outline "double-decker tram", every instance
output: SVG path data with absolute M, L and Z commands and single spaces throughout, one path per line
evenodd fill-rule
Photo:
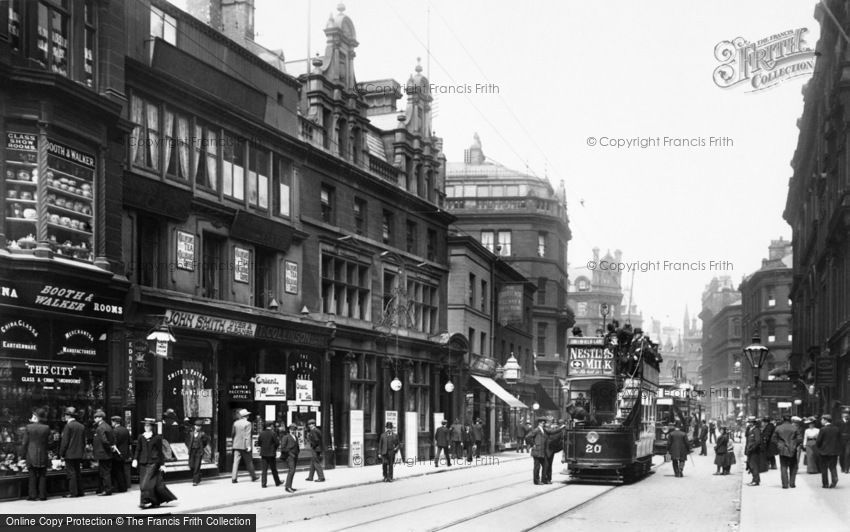
M 616 335 L 612 333 L 604 337 L 571 337 L 568 343 L 567 385 L 570 402 L 567 410 L 572 418 L 564 436 L 564 448 L 571 479 L 621 483 L 639 478 L 649 473 L 652 463 L 656 418 L 656 397 L 658 386 L 660 357 L 656 346 L 636 328 L 634 335 Z
M 656 434 L 653 454 L 660 455 L 666 454 L 668 447 L 667 437 L 673 425 L 679 425 L 686 434 L 689 443 L 692 447 L 698 445 L 698 434 L 696 430 L 695 415 L 697 411 L 698 392 L 686 389 L 681 389 L 674 384 L 660 384 L 657 395 Z

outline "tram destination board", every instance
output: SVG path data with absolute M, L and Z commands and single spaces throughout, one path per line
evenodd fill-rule
M 569 339 L 567 371 L 569 376 L 611 376 L 615 375 L 614 360 L 614 354 L 608 349 L 604 347 L 604 340 L 600 337 L 581 337 Z

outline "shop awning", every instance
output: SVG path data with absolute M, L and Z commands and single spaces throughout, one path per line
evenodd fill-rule
M 514 408 L 529 408 L 521 402 L 498 384 L 493 379 L 486 377 L 475 375 L 471 376 L 491 392 L 501 399 L 510 406 Z

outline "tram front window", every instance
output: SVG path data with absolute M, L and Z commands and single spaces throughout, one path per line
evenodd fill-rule
M 614 381 L 599 381 L 592 385 L 590 389 L 591 414 L 599 424 L 607 424 L 615 421 L 617 400 L 617 389 Z

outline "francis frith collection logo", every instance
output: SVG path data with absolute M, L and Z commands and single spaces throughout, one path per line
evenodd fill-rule
M 718 87 L 726 89 L 741 87 L 749 87 L 745 92 L 755 92 L 773 88 L 784 82 L 797 77 L 811 75 L 814 69 L 815 60 L 814 51 L 805 40 L 808 28 L 799 28 L 786 31 L 752 42 L 742 37 L 723 41 L 716 45 L 714 51 L 715 59 L 722 63 L 713 71 L 713 80 Z

